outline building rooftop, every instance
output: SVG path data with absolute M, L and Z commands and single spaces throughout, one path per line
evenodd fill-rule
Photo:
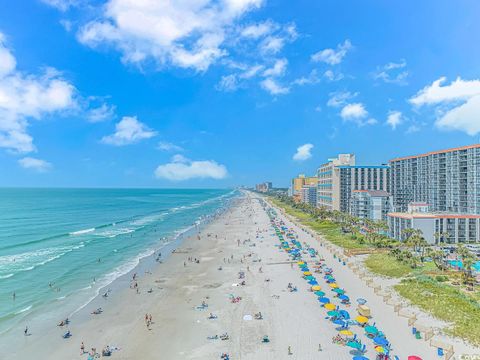
M 384 169 L 390 168 L 390 166 L 388 165 L 337 165 L 336 168 L 361 168 Z
M 480 144 L 472 144 L 474 145 L 469 145 L 461 147 L 452 148 L 443 150 L 435 151 L 417 155 L 402 157 L 391 159 L 389 162 L 399 161 L 404 160 L 423 157 L 441 153 L 445 153 L 470 149 L 475 148 L 480 148 Z

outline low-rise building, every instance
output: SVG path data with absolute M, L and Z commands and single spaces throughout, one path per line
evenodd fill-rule
M 352 193 L 350 203 L 350 213 L 355 217 L 377 221 L 387 221 L 387 215 L 391 209 L 389 193 L 381 190 L 354 190 Z
M 388 221 L 390 236 L 400 241 L 405 240 L 404 230 L 408 228 L 417 229 L 421 231 L 424 238 L 429 244 L 448 243 L 457 243 L 480 242 L 480 215 L 470 214 L 428 213 L 430 212 L 418 212 L 404 213 L 394 212 L 388 214 Z

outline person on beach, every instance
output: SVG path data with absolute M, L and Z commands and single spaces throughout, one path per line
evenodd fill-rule
M 13 297 L 13 301 L 15 301 L 16 297 L 16 293 L 14 291 L 12 297 Z
M 83 341 L 81 343 L 80 351 L 81 349 L 80 355 L 83 355 L 85 352 L 85 347 Z

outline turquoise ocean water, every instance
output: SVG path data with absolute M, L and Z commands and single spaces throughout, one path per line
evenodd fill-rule
M 230 190 L 171 190 L 137 189 L 0 189 L 0 334 L 30 317 L 46 313 L 49 309 L 69 304 L 72 311 L 97 295 L 100 289 L 134 268 L 141 258 L 150 255 L 184 231 L 221 208 L 238 193 Z

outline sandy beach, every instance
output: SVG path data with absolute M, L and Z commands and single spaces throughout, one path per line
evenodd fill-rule
M 39 333 L 30 328 L 31 336 L 18 335 L 22 344 L 12 349 L 7 359 L 88 359 L 88 352 L 94 347 L 99 354 L 107 344 L 113 350 L 110 359 L 220 359 L 223 353 L 228 353 L 231 359 L 265 360 L 270 359 L 352 359 L 350 348 L 332 343 L 332 338 L 339 333 L 329 320 L 296 264 L 278 247 L 279 242 L 257 195 L 246 193 L 236 205 L 205 227 L 200 234 L 188 238 L 165 260 L 138 274 L 135 281 L 139 287 L 112 291 L 106 299 L 98 299 L 72 318 L 69 326 L 72 336 L 64 340 L 61 335 L 67 330 L 53 324 L 50 331 Z M 333 271 L 339 285 L 346 290 L 352 301 L 349 311 L 356 315 L 353 300 L 361 297 L 367 299 L 375 321 L 392 344 L 393 353 L 403 359 L 414 354 L 426 359 L 438 358 L 434 349 L 426 341 L 414 339 L 406 319 L 396 315 L 392 307 L 383 302 L 382 298 L 358 279 L 351 269 L 341 263 L 317 240 L 278 212 L 280 219 L 298 235 L 298 240 L 314 248 Z M 365 357 L 375 359 L 373 347 L 369 345 Z M 229 340 L 207 339 L 227 333 Z M 287 290 L 288 283 L 292 283 L 299 290 L 293 293 Z M 100 315 L 89 314 L 100 305 L 103 311 Z M 356 327 L 364 344 L 372 344 Z M 255 320 L 254 313 L 262 312 L 263 320 Z M 152 323 L 147 326 L 145 315 L 151 315 Z M 271 340 L 267 343 L 261 342 L 265 334 Z M 83 341 L 86 353 L 81 354 L 80 347 Z M 476 351 L 465 345 L 464 351 Z M 245 273 L 244 278 L 239 278 L 239 272 Z M 202 301 L 209 306 L 201 309 Z M 211 312 L 216 319 L 208 319 Z M 236 303 L 231 298 L 240 298 Z

